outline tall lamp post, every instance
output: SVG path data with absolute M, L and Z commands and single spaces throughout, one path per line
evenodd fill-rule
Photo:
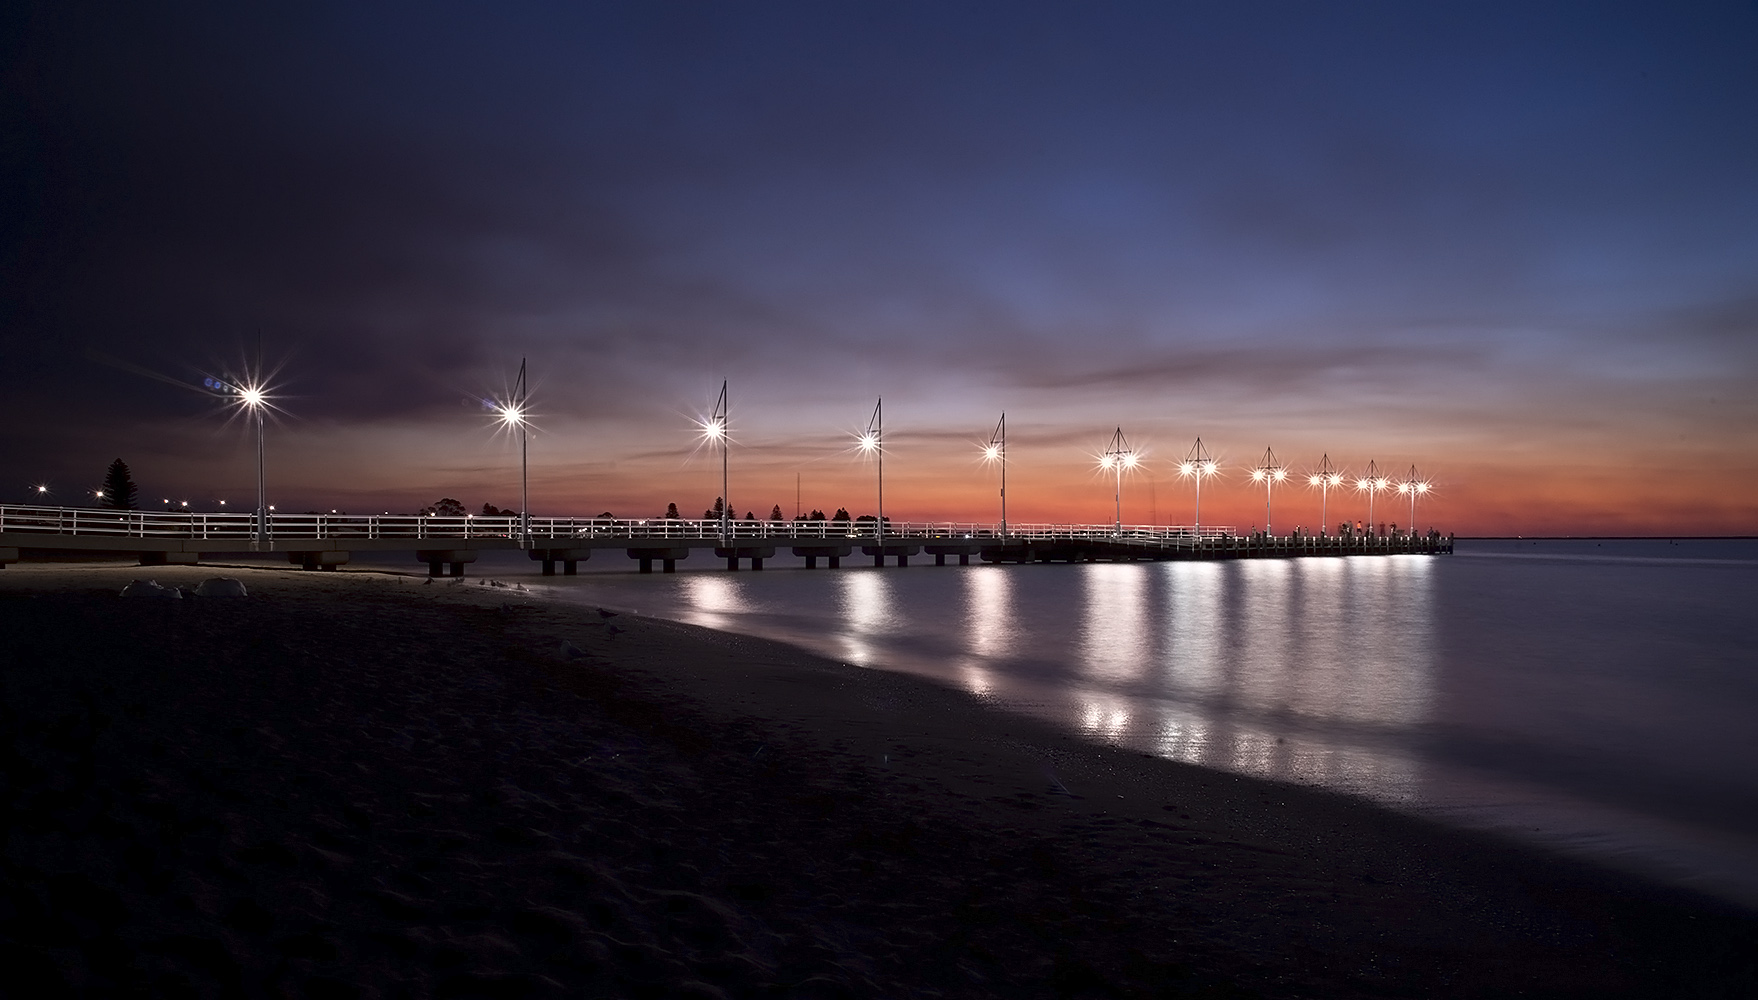
M 1119 426 L 1115 432 L 1107 449 L 1101 456 L 1100 464 L 1101 468 L 1115 472 L 1115 510 L 1114 535 L 1121 538 L 1121 481 L 1125 469 L 1133 469 L 1138 461 L 1138 456 L 1128 444 Z
M 1007 535 L 1006 493 L 1006 440 L 1005 413 L 1003 412 L 989 442 L 984 448 L 984 461 L 998 463 L 1000 468 L 1000 506 L 1001 510 L 1000 535 L 1004 540 Z
M 1200 489 L 1203 478 L 1217 474 L 1218 466 L 1203 444 L 1199 436 L 1184 461 L 1179 464 L 1178 471 L 1180 476 L 1195 479 L 1195 527 L 1197 539 L 1200 543 Z
M 1340 486 L 1344 479 L 1344 474 L 1333 468 L 1328 458 L 1328 453 L 1325 453 L 1318 468 L 1309 478 L 1309 484 L 1321 488 L 1321 512 L 1320 533 L 1322 537 L 1326 532 L 1328 522 L 1328 489 Z
M 1409 536 L 1415 538 L 1415 522 L 1414 511 L 1417 497 L 1425 494 L 1432 488 L 1430 483 L 1420 477 L 1414 463 L 1410 468 L 1406 478 L 1398 484 L 1397 489 L 1400 494 L 1406 494 L 1409 499 Z
M 1263 482 L 1266 488 L 1266 536 L 1273 538 L 1273 485 L 1286 481 L 1287 475 L 1286 466 L 1279 464 L 1271 448 L 1266 448 L 1265 454 L 1258 465 L 1251 470 L 1251 477 L 1254 482 Z
M 527 405 L 528 392 L 526 359 L 522 358 L 521 365 L 510 398 L 497 409 L 504 426 L 518 429 L 520 437 L 521 457 L 521 491 L 520 544 L 522 549 L 530 549 L 530 542 L 528 488 Z
M 732 508 L 730 502 L 728 475 L 728 458 L 730 439 L 728 382 L 723 379 L 723 385 L 710 418 L 702 424 L 703 436 L 710 441 L 719 443 L 722 454 L 722 508 L 720 533 L 723 544 L 730 544 Z
M 873 454 L 877 457 L 878 511 L 875 536 L 877 545 L 883 559 L 883 534 L 884 526 L 883 503 L 883 449 L 882 396 L 877 401 L 867 429 L 858 439 L 858 447 L 862 452 Z
M 255 514 L 252 551 L 269 551 L 270 537 L 268 520 L 269 508 L 266 502 L 266 475 L 264 451 L 265 437 L 265 411 L 269 405 L 266 390 L 260 382 L 234 382 L 210 376 L 203 379 L 203 385 L 207 390 L 230 399 L 252 416 L 255 425 L 257 502 Z
M 1374 500 L 1377 493 L 1390 487 L 1390 481 L 1379 471 L 1376 461 L 1370 461 L 1362 477 L 1356 480 L 1356 490 L 1368 492 L 1369 500 L 1369 514 L 1367 532 L 1370 537 L 1374 534 Z

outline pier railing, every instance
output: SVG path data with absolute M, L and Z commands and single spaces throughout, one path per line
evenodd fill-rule
M 1241 534 L 1229 526 L 1192 526 L 1010 523 L 1004 534 L 996 522 L 906 522 L 886 520 L 883 534 L 886 539 L 969 539 L 1028 542 L 1101 541 L 1148 547 L 1241 549 L 1295 552 L 1346 548 L 1370 551 L 1410 539 L 1409 534 L 1329 536 Z M 248 541 L 256 534 L 254 512 L 125 511 L 89 508 L 0 505 L 0 533 Z M 370 515 L 274 512 L 267 519 L 271 539 L 294 540 L 519 538 L 521 519 L 516 515 Z M 579 540 L 700 540 L 725 538 L 722 521 L 712 519 L 531 517 L 529 529 L 534 543 Z M 871 521 L 733 521 L 725 526 L 734 542 L 877 539 L 877 525 Z
M 94 508 L 0 505 L 0 532 L 194 539 L 252 539 L 256 530 L 254 512 L 126 511 Z M 370 515 L 272 512 L 268 518 L 269 535 L 278 539 L 368 539 L 517 538 L 521 532 L 519 515 Z M 1156 543 L 1226 538 L 1235 534 L 1231 527 L 1122 525 L 1010 524 L 1004 534 L 999 524 L 978 522 L 903 522 L 886 519 L 884 537 L 1046 540 L 1103 538 Z M 530 536 L 547 541 L 596 538 L 702 539 L 723 537 L 723 523 L 716 519 L 538 517 L 530 517 Z M 735 520 L 724 526 L 734 540 L 873 539 L 879 535 L 875 521 L 777 521 Z

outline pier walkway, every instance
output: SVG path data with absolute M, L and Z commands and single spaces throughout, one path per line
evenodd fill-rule
M 519 516 L 270 514 L 266 538 L 257 538 L 254 512 L 196 513 L 0 505 L 0 566 L 17 560 L 105 554 L 139 558 L 140 564 L 194 564 L 204 559 L 284 553 L 291 563 L 310 569 L 333 569 L 350 561 L 352 554 L 406 552 L 429 567 L 430 576 L 461 576 L 482 550 L 524 550 L 551 575 L 559 565 L 567 575 L 596 552 L 622 550 L 647 573 L 657 565 L 666 573 L 698 550 L 709 550 L 735 571 L 743 562 L 758 570 L 785 547 L 814 569 L 822 558 L 831 569 L 858 552 L 880 566 L 930 554 L 942 566 L 950 556 L 967 565 L 973 556 L 992 563 L 1221 559 L 1452 552 L 1451 536 L 1410 534 L 1288 535 L 1240 534 L 1228 527 L 1008 524 L 937 522 L 886 522 L 881 533 L 873 521 L 733 521 L 724 535 L 720 521 L 681 519 L 532 518 L 523 527 Z

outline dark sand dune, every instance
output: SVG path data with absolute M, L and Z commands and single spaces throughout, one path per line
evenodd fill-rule
M 11 990 L 64 994 L 512 997 L 1313 996 L 1754 996 L 1758 919 L 1707 901 L 1308 790 L 1245 780 L 1078 742 L 913 679 L 845 667 L 762 641 L 546 603 L 506 591 L 367 575 L 230 571 L 253 590 L 246 600 L 117 599 L 122 584 L 139 575 L 189 587 L 219 571 L 12 567 L 0 575 L 0 730 L 5 849 L 0 881 L 0 955 Z

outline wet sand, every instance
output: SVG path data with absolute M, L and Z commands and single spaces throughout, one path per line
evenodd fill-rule
M 9 982 L 51 982 L 50 993 L 181 995 L 746 997 L 1081 996 L 1753 996 L 1758 914 L 1326 793 L 1221 774 L 1081 741 L 914 678 L 842 666 L 775 643 L 547 601 L 513 590 L 370 573 L 22 564 L 0 571 L 0 752 L 5 798 L 0 944 Z M 244 580 L 248 599 L 118 599 L 135 577 L 188 587 L 219 574 Z

